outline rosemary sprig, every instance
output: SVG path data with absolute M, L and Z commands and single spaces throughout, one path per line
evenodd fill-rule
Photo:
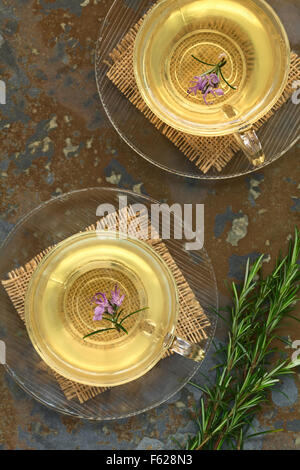
M 124 326 L 122 324 L 127 318 L 133 315 L 145 310 L 149 308 L 150 307 L 145 307 L 132 312 L 128 314 L 124 317 L 120 319 L 120 317 L 124 309 L 122 309 L 118 310 L 115 306 L 114 309 L 113 313 L 109 318 L 108 316 L 102 317 L 102 320 L 104 320 L 108 321 L 114 325 L 113 327 L 101 329 L 96 330 L 84 336 L 83 339 L 105 331 L 112 330 L 117 330 L 118 332 L 122 331 L 126 334 L 128 334 L 128 332 Z
M 276 331 L 281 321 L 286 317 L 290 317 L 289 313 L 297 300 L 300 276 L 298 261 L 300 251 L 299 230 L 295 228 L 295 239 L 290 242 L 288 253 L 284 258 L 279 255 L 276 265 L 272 273 L 264 279 L 261 273 L 263 255 L 251 267 L 247 264 L 243 285 L 239 289 L 233 282 L 232 289 L 233 306 L 226 309 L 229 314 L 229 329 L 227 346 L 218 349 L 217 354 L 221 359 L 221 363 L 217 368 L 217 375 L 215 385 L 202 387 L 193 384 L 204 392 L 197 413 L 197 420 L 198 430 L 196 435 L 188 439 L 186 449 L 192 450 L 232 448 L 242 449 L 245 439 L 261 434 L 246 435 L 259 407 L 268 400 L 268 392 L 279 380 L 281 376 L 293 373 L 293 369 L 297 364 L 289 360 L 279 360 L 271 365 L 269 363 L 271 353 L 279 353 L 278 349 L 273 346 L 274 340 L 278 338 Z
M 223 57 L 220 62 L 216 63 L 218 64 L 213 64 L 205 62 L 206 61 L 201 60 L 192 54 L 193 59 L 194 59 L 203 64 L 212 67 L 211 69 L 203 73 L 201 76 L 208 75 L 212 73 L 216 73 L 219 78 L 220 75 L 223 80 L 231 89 L 235 90 L 237 89 L 226 80 L 222 71 L 222 67 L 227 63 L 226 59 Z

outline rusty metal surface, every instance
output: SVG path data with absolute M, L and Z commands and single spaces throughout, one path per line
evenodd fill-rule
M 244 262 L 248 256 L 254 258 L 260 253 L 267 253 L 265 268 L 269 269 L 279 249 L 285 247 L 295 225 L 299 221 L 300 201 L 299 155 L 300 145 L 294 147 L 280 160 L 263 170 L 249 176 L 227 181 L 215 182 L 192 181 L 165 173 L 152 166 L 132 152 L 120 139 L 110 125 L 99 102 L 94 75 L 94 48 L 100 25 L 112 1 L 106 0 L 4 0 L 0 2 L 0 77 L 7 83 L 7 104 L 1 106 L 0 203 L 0 239 L 4 238 L 20 217 L 41 202 L 73 189 L 96 186 L 118 186 L 147 194 L 163 202 L 205 203 L 205 246 L 213 262 L 218 282 L 221 301 L 224 305 L 228 299 L 223 279 L 241 279 Z M 192 403 L 199 398 L 199 392 L 188 385 L 167 404 L 142 415 L 117 422 L 89 423 L 60 415 L 42 406 L 26 395 L 0 368 L 0 449 L 142 449 L 176 448 L 171 436 L 181 441 L 196 428 L 189 414 Z M 257 417 L 256 429 L 283 428 L 284 432 L 253 440 L 248 444 L 248 448 L 265 449 L 300 449 L 300 372 L 294 377 L 286 379 L 270 396 L 270 402 Z M 294 10 L 285 11 L 284 2 L 275 0 L 271 3 L 277 8 L 288 29 L 293 49 L 300 53 L 300 35 L 299 31 L 300 11 L 298 0 L 294 0 Z M 291 322 L 286 322 L 280 333 L 295 340 L 300 338 L 300 327 Z M 208 371 L 214 361 L 211 354 L 203 367 Z M 224 330 L 220 326 L 217 335 L 219 341 L 225 341 Z M 283 354 L 291 354 L 290 350 L 283 348 Z

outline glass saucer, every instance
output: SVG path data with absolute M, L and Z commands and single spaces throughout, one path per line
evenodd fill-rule
M 273 162 L 283 155 L 296 143 L 300 136 L 300 106 L 295 105 L 290 98 L 257 132 L 262 144 L 266 158 L 263 165 L 255 167 L 251 164 L 242 151 L 237 152 L 231 160 L 220 172 L 212 168 L 205 174 L 199 169 L 159 131 L 149 121 L 119 90 L 106 76 L 108 70 L 109 54 L 132 27 L 155 2 L 151 0 L 126 0 L 115 0 L 110 9 L 102 26 L 97 43 L 95 57 L 95 68 L 96 78 L 100 99 L 110 121 L 122 139 L 138 154 L 153 164 L 173 174 L 198 179 L 224 179 L 247 174 L 259 170 Z M 292 14 L 295 4 L 293 0 L 287 0 L 284 4 L 285 15 Z M 270 6 L 278 7 L 278 0 L 269 0 Z M 289 36 L 289 22 L 285 22 L 286 27 Z M 293 27 L 290 28 L 293 33 Z
M 53 375 L 41 368 L 41 361 L 28 336 L 24 323 L 19 317 L 2 285 L 0 291 L 0 339 L 6 342 L 6 370 L 26 392 L 43 404 L 59 412 L 81 418 L 96 420 L 108 420 L 122 418 L 138 414 L 159 405 L 167 400 L 181 389 L 199 369 L 202 365 L 175 354 L 161 361 L 150 371 L 139 379 L 121 386 L 115 387 L 82 404 L 75 400 L 67 400 Z M 98 206 L 103 203 L 112 204 L 117 210 L 119 206 L 119 196 L 127 196 L 127 204 L 142 204 L 147 207 L 149 215 L 151 203 L 158 203 L 147 197 L 123 190 L 103 188 L 93 188 L 72 192 L 53 199 L 39 206 L 22 219 L 10 233 L 0 248 L 0 279 L 6 279 L 8 272 L 27 263 L 32 258 L 49 246 L 55 244 L 95 223 L 97 219 L 96 212 Z M 215 276 L 209 257 L 204 249 L 197 251 L 185 251 L 185 240 L 172 240 L 165 240 L 166 245 L 203 308 L 210 321 L 211 325 L 206 331 L 208 338 L 201 344 L 207 352 L 215 332 L 216 317 L 211 310 L 218 307 L 218 297 Z

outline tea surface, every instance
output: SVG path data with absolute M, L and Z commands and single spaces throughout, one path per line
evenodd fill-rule
M 147 30 L 148 37 L 144 52 L 142 72 L 147 84 L 147 90 L 159 109 L 159 117 L 167 122 L 170 118 L 174 119 L 175 127 L 188 126 L 185 132 L 195 133 L 195 128 L 188 123 L 192 123 L 215 128 L 215 132 L 223 133 L 228 122 L 244 120 L 264 103 L 283 80 L 286 66 L 285 44 L 282 37 L 265 11 L 258 7 L 255 1 L 243 0 L 239 2 L 232 0 L 162 1 L 162 7 L 155 9 L 149 14 Z M 207 107 L 200 92 L 196 96 L 187 93 L 191 80 L 212 68 L 196 61 L 192 55 L 210 64 L 217 64 L 224 55 L 227 61 L 222 70 L 225 79 L 237 89 L 232 89 L 221 79 L 220 85 L 224 92 L 224 96 L 214 97 L 210 94 L 207 99 Z

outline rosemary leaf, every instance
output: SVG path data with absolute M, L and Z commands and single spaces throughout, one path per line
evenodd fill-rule
M 84 336 L 83 339 L 84 339 L 91 336 L 96 334 L 102 332 L 110 330 L 114 330 L 116 328 L 107 328 L 103 329 L 100 329 L 92 332 Z
M 150 307 L 146 307 L 139 309 L 135 311 L 134 311 L 122 318 L 119 324 L 120 325 L 129 317 L 135 314 L 145 310 L 149 308 Z

